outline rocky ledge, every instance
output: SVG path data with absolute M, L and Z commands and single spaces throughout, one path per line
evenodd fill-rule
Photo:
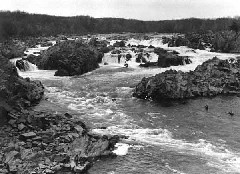
M 95 161 L 104 156 L 117 156 L 112 153 L 114 146 L 119 140 L 119 136 L 102 136 L 91 133 L 85 124 L 78 120 L 74 120 L 70 114 L 66 113 L 61 115 L 59 114 L 54 114 L 41 112 L 25 111 L 23 112 L 12 112 L 8 113 L 8 124 L 6 124 L 0 128 L 0 145 L 1 149 L 0 154 L 0 173 L 30 173 L 34 174 L 69 173 L 82 173 L 90 168 Z
M 210 97 L 215 96 L 221 94 L 240 94 L 240 60 L 236 60 L 232 59 L 228 60 L 221 60 L 215 57 L 214 58 L 205 62 L 197 67 L 194 71 L 186 72 L 177 71 L 173 70 L 169 70 L 151 77 L 147 78 L 143 78 L 141 82 L 137 85 L 134 91 L 133 96 L 143 99 L 151 99 L 160 101 L 169 100 L 173 100 L 186 99 L 200 97 Z

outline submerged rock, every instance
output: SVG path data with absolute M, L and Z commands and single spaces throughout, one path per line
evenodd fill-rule
M 187 72 L 185 73 L 180 71 L 170 70 L 164 72 L 148 78 L 143 78 L 141 82 L 137 85 L 134 91 L 133 96 L 144 99 L 150 99 L 162 101 L 169 99 L 172 100 L 185 99 L 199 97 L 210 97 L 215 96 L 221 94 L 240 94 L 240 61 L 230 60 L 221 60 L 216 57 L 207 61 L 200 65 L 193 71 Z

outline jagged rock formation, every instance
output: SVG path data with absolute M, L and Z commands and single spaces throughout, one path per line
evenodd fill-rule
M 200 65 L 193 71 L 184 73 L 180 71 L 170 70 L 164 72 L 148 78 L 143 78 L 141 82 L 137 85 L 134 91 L 133 96 L 144 99 L 150 99 L 162 101 L 170 99 L 171 100 L 186 99 L 190 98 L 203 97 L 210 97 L 215 96 L 221 94 L 240 94 L 240 60 L 221 60 L 216 57 L 207 61 Z
M 25 112 L 24 113 L 12 112 L 9 113 L 9 120 L 8 125 L 0 126 L 0 136 L 2 152 L 0 152 L 0 173 L 31 173 L 33 172 L 41 174 L 58 173 L 82 173 L 90 168 L 96 160 L 103 156 L 117 156 L 111 152 L 114 150 L 114 146 L 119 140 L 121 136 L 102 136 L 91 133 L 85 124 L 79 120 L 74 120 L 70 114 L 66 113 L 63 115 L 40 112 Z

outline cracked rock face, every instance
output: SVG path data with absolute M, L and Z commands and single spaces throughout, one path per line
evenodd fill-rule
M 216 57 L 207 61 L 200 65 L 193 71 L 185 73 L 180 71 L 169 70 L 165 72 L 155 75 L 154 77 L 144 78 L 142 80 L 136 87 L 134 91 L 133 96 L 144 99 L 151 99 L 160 101 L 169 100 L 175 100 L 192 98 L 201 97 L 208 97 L 215 96 L 221 94 L 240 94 L 240 60 L 221 60 Z
M 119 140 L 119 136 L 103 136 L 94 134 L 90 132 L 85 124 L 79 120 L 70 119 L 64 115 L 53 114 L 41 112 L 29 112 L 25 111 L 25 113 L 14 112 L 10 112 L 8 116 L 10 120 L 7 124 L 0 128 L 0 145 L 2 150 L 0 153 L 0 173 L 20 173 L 24 172 L 31 173 L 81 173 L 89 169 L 97 159 L 103 156 L 116 156 L 111 152 L 114 150 L 114 146 Z M 24 129 L 19 129 L 18 125 L 24 125 Z

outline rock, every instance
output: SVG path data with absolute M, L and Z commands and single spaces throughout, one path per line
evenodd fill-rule
M 59 163 L 66 163 L 70 162 L 70 157 L 66 154 L 58 154 L 54 156 L 53 159 L 55 161 Z
M 85 44 L 80 42 L 70 41 L 66 41 L 55 45 L 42 53 L 42 57 L 38 64 L 37 63 L 38 68 L 48 70 L 57 70 L 55 74 L 57 76 L 69 76 L 80 75 L 87 72 L 91 71 L 99 67 L 98 63 L 100 58 L 103 56 L 96 50 L 96 49 Z
M 21 60 L 17 60 L 16 63 L 16 67 L 21 71 L 25 71 L 29 70 L 29 65 L 27 61 L 20 59 Z
M 122 39 L 122 41 L 118 42 L 120 41 L 116 41 L 113 45 L 115 47 L 125 47 L 125 43 Z
M 13 127 L 17 127 L 16 124 L 16 120 L 12 119 L 10 120 L 9 120 L 8 124 L 9 124 Z
M 149 46 L 147 47 L 149 48 L 155 48 L 155 47 L 151 45 Z
M 0 105 L 0 125 L 7 122 L 7 120 L 8 112 L 9 112 L 6 108 L 6 107 Z
M 28 133 L 21 134 L 19 137 L 20 140 L 26 141 L 27 139 L 31 139 L 35 137 L 36 137 L 36 133 L 32 132 L 28 132 Z
M 55 173 L 55 172 L 49 169 L 46 169 L 45 172 L 47 174 L 51 174 Z
M 169 70 L 162 73 L 158 74 L 154 77 L 144 78 L 142 80 L 136 87 L 133 94 L 136 97 L 144 99 L 151 99 L 161 101 L 185 99 L 199 97 L 210 97 L 215 96 L 221 94 L 239 94 L 240 92 L 239 74 L 240 70 L 240 61 L 232 62 L 227 61 L 229 60 L 221 60 L 216 57 L 207 61 L 200 65 L 193 71 L 185 73 L 180 71 Z
M 191 62 L 191 60 L 186 56 L 179 56 L 175 53 L 177 52 L 167 52 L 169 51 L 162 49 L 164 48 L 156 48 L 155 47 L 154 52 L 159 55 L 157 65 L 160 67 L 178 66 L 181 65 L 190 64 Z
M 7 104 L 13 108 L 18 109 L 25 108 L 31 106 L 35 104 L 41 100 L 44 93 L 44 88 L 40 81 L 30 81 L 29 79 L 25 79 L 21 77 L 18 75 L 16 67 L 15 67 L 4 57 L 0 55 L 0 72 L 2 72 L 0 80 L 0 100 L 7 103 Z
M 23 124 L 21 123 L 19 124 L 18 125 L 18 130 L 21 131 L 25 128 L 27 127 Z
M 116 49 L 112 51 L 111 54 L 121 54 L 121 51 L 117 49 Z
M 10 151 L 9 153 L 5 154 L 5 161 L 3 162 L 8 163 L 15 158 L 15 156 L 19 155 L 19 152 L 17 151 Z
M 143 64 L 138 65 L 141 67 L 150 67 L 157 66 L 158 63 L 156 62 L 147 62 Z
M 64 116 L 68 118 L 72 118 L 72 115 L 68 114 L 70 113 L 65 113 Z

